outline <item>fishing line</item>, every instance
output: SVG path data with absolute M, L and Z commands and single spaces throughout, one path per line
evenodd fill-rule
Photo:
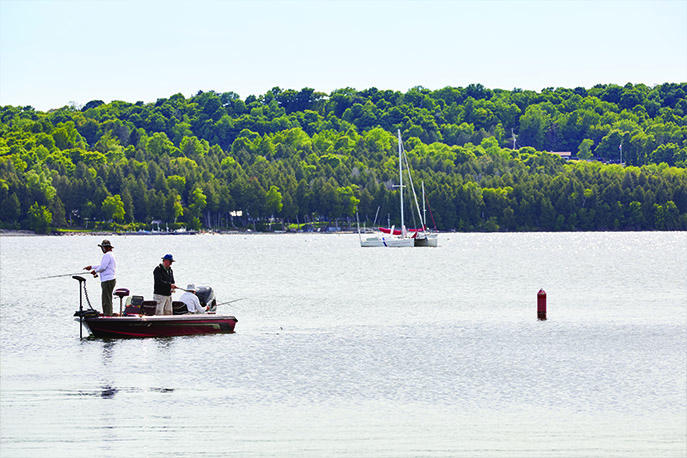
M 216 306 L 225 305 L 231 303 L 232 303 L 246 299 L 247 298 L 240 298 L 238 299 L 237 299 L 221 303 L 217 304 L 216 305 Z

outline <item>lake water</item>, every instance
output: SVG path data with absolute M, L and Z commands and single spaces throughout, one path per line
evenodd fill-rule
M 100 259 L 100 237 L 0 237 L 0 456 L 5 457 L 495 457 L 683 457 L 687 455 L 687 233 L 441 234 L 439 248 L 397 249 L 359 248 L 357 235 L 304 234 L 283 235 L 110 236 L 118 263 L 117 285 L 152 299 L 152 270 L 166 252 L 174 254 L 177 284 L 212 285 L 221 301 L 245 298 L 224 308 L 239 319 L 235 334 L 134 340 L 79 339 L 79 330 L 71 315 L 78 307 L 78 283 L 69 277 L 41 280 L 37 277 L 75 272 Z M 548 292 L 548 322 L 536 320 L 536 294 L 540 287 Z M 92 279 L 86 283 L 95 307 L 99 309 L 100 283 Z

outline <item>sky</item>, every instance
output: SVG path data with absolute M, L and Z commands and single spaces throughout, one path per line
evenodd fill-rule
M 540 90 L 547 87 L 590 87 L 600 83 L 656 85 L 667 82 L 687 82 L 687 0 L 622 1 L 618 0 L 536 1 L 502 0 L 407 1 L 399 0 L 242 1 L 74 0 L 0 0 L 0 105 L 30 106 L 43 111 L 71 104 L 79 106 L 91 100 L 149 102 L 179 93 L 189 97 L 201 91 L 234 92 L 241 96 L 260 95 L 275 87 L 298 90 L 308 86 L 326 94 L 338 88 L 407 90 L 418 85 L 432 89 L 480 83 L 489 88 Z

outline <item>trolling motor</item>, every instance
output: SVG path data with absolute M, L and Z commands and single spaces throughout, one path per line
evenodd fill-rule
M 79 310 L 73 315 L 79 317 L 80 327 L 80 339 L 84 338 L 83 337 L 83 329 L 82 325 L 84 317 L 89 317 L 98 316 L 100 313 L 93 309 L 90 303 L 86 289 L 85 284 L 86 280 L 82 277 L 77 275 L 71 277 L 79 282 L 79 293 L 80 301 Z M 83 297 L 85 295 L 89 307 L 88 311 L 83 309 Z

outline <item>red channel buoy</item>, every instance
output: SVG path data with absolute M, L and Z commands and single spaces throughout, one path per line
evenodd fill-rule
M 546 292 L 541 288 L 537 294 L 537 316 L 538 320 L 547 320 L 547 312 L 546 308 L 547 296 Z

